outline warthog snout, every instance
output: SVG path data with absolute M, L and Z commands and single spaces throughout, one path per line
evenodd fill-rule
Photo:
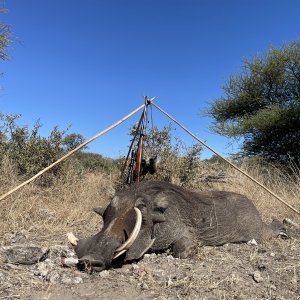
M 93 257 L 89 256 L 85 256 L 81 258 L 80 257 L 78 264 L 79 268 L 82 269 L 89 269 L 92 271 L 98 272 L 103 271 L 106 267 L 104 261 L 100 259 L 94 259 Z

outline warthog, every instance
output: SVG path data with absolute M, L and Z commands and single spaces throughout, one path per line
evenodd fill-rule
M 264 224 L 257 210 L 251 201 L 246 197 L 236 193 L 220 191 L 193 192 L 166 182 L 143 182 L 132 186 L 129 190 L 115 194 L 106 209 L 102 208 L 95 209 L 103 218 L 103 227 L 101 231 L 90 238 L 72 242 L 76 245 L 75 250 L 79 259 L 79 263 L 89 267 L 95 271 L 100 271 L 111 266 L 112 260 L 119 256 L 124 262 L 140 258 L 149 250 L 154 251 L 160 251 L 170 249 L 175 257 L 185 258 L 194 254 L 199 243 L 203 245 L 220 245 L 228 243 L 246 242 L 253 239 L 259 242 L 277 234 L 271 227 Z

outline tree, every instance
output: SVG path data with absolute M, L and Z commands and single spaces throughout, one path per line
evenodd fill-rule
M 5 60 L 8 58 L 7 49 L 11 41 L 10 36 L 10 29 L 9 25 L 5 24 L 4 22 L 0 21 L 0 58 L 1 60 Z M 6 12 L 6 10 L 2 8 L 0 8 L 0 13 L 2 13 Z
M 80 134 L 76 133 L 73 133 L 66 135 L 64 139 L 63 140 L 64 147 L 66 152 L 73 150 L 79 146 L 84 142 L 84 137 Z M 83 148 L 85 149 L 88 147 L 86 146 Z
M 260 156 L 269 160 L 284 163 L 292 159 L 295 163 L 300 163 L 300 40 L 286 45 L 279 49 L 270 48 L 264 57 L 257 56 L 250 60 L 245 60 L 241 74 L 232 75 L 223 87 L 224 95 L 214 100 L 209 109 L 208 114 L 216 120 L 212 126 L 213 131 L 231 138 L 243 138 L 243 143 L 239 154 L 243 157 L 248 156 Z

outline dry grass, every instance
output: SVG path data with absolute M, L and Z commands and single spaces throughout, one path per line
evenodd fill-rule
M 43 237 L 57 235 L 64 235 L 69 231 L 74 231 L 75 233 L 88 232 L 93 232 L 99 228 L 99 217 L 92 210 L 93 207 L 102 206 L 107 203 L 113 184 L 113 178 L 103 173 L 78 175 L 70 169 L 64 178 L 56 181 L 52 187 L 45 188 L 32 184 L 27 185 L 2 201 L 0 215 L 0 238 L 9 233 L 13 233 L 21 230 L 25 230 Z M 3 193 L 16 186 L 19 182 L 16 176 L 13 176 L 13 169 L 6 167 L 0 177 L 0 189 Z
M 225 171 L 229 176 L 225 183 L 216 183 L 212 184 L 212 188 L 223 190 L 232 191 L 245 195 L 251 199 L 255 204 L 257 208 L 265 219 L 271 220 L 272 218 L 276 218 L 280 219 L 285 218 L 289 218 L 298 222 L 300 221 L 300 216 L 255 183 L 239 172 L 229 167 Z M 292 174 L 288 174 L 282 171 L 278 168 L 272 165 L 263 165 L 259 163 L 244 163 L 241 168 L 280 197 L 299 211 L 300 211 L 300 170 L 295 167 Z
M 9 233 L 25 230 L 44 237 L 51 236 L 65 235 L 66 232 L 71 231 L 80 235 L 95 232 L 99 227 L 99 217 L 92 211 L 93 207 L 105 205 L 109 198 L 109 194 L 116 181 L 116 175 L 109 176 L 102 173 L 79 175 L 71 169 L 67 173 L 65 178 L 56 181 L 54 185 L 48 188 L 42 188 L 33 184 L 28 185 L 2 201 L 0 215 L 0 238 Z M 299 222 L 299 216 L 241 174 L 229 168 L 224 169 L 229 178 L 225 182 L 208 184 L 208 188 L 234 191 L 246 195 L 253 200 L 265 219 L 270 220 L 273 216 L 280 219 L 287 217 Z M 270 166 L 266 168 L 259 165 L 250 166 L 245 164 L 242 168 L 259 180 L 292 205 L 299 210 L 300 180 L 294 181 L 274 167 Z M 0 185 L 1 194 L 16 186 L 21 180 L 14 175 L 14 171 L 9 161 L 3 161 L 1 166 Z M 207 165 L 208 170 L 211 170 L 211 166 Z M 199 188 L 203 190 L 203 183 Z

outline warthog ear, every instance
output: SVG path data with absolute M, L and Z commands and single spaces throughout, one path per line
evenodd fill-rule
M 163 213 L 168 207 L 169 206 L 169 202 L 167 198 L 168 196 L 162 193 L 161 193 L 157 195 L 157 196 L 153 202 L 153 210 L 156 211 Z
M 104 212 L 106 208 L 100 207 L 96 207 L 98 208 L 93 208 L 93 211 L 102 217 L 103 217 Z

